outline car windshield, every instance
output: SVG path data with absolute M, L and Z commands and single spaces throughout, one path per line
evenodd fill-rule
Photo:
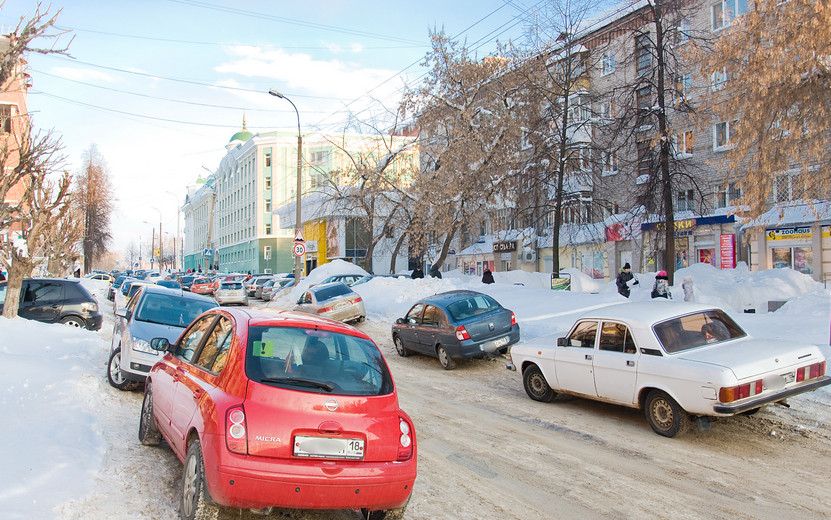
M 184 328 L 206 310 L 216 307 L 215 302 L 167 294 L 149 293 L 138 306 L 135 313 L 135 320 L 140 321 Z
M 349 287 L 341 283 L 339 283 L 334 285 L 314 290 L 316 297 L 319 302 L 328 300 L 351 293 L 352 292 Z
M 720 309 L 713 309 L 671 319 L 654 325 L 653 329 L 666 352 L 671 353 L 679 352 L 706 345 L 746 336 L 745 331 Z
M 201 278 L 194 280 L 193 285 L 197 285 L 202 284 L 211 283 L 211 280 L 206 278 Z
M 476 315 L 487 313 L 499 309 L 500 305 L 489 296 L 482 294 L 462 298 L 461 300 L 448 304 L 447 309 L 454 321 L 459 321 L 467 319 Z
M 377 346 L 369 340 L 344 334 L 314 329 L 268 326 L 249 326 L 245 370 L 248 377 L 257 382 L 312 392 L 340 395 L 358 395 L 365 396 L 390 394 L 393 390 L 392 378 Z

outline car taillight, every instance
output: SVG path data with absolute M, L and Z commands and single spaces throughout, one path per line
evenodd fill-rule
M 413 451 L 412 444 L 412 429 L 409 423 L 404 418 L 400 418 L 400 422 L 399 425 L 401 434 L 399 438 L 399 443 L 397 460 L 402 461 L 410 459 Z
M 466 330 L 464 326 L 460 326 L 456 329 L 455 334 L 456 338 L 460 341 L 466 340 L 470 339 L 470 336 Z
M 235 453 L 243 454 L 247 454 L 247 431 L 244 412 L 241 406 L 228 409 L 226 420 L 226 442 L 228 450 Z
M 799 382 L 819 377 L 825 373 L 826 365 L 825 361 L 817 363 L 797 369 L 796 374 L 796 381 Z
M 513 311 L 511 311 L 511 326 L 517 325 L 516 324 L 516 319 L 515 315 Z
M 762 380 L 759 380 L 732 387 L 724 387 L 719 390 L 719 400 L 724 403 L 735 401 L 756 395 L 762 392 L 763 386 Z
M 316 311 L 318 313 L 322 313 L 331 311 L 334 308 L 332 307 L 323 307 L 325 308 L 321 308 Z
M 351 303 L 357 303 L 362 301 L 362 299 L 360 296 L 356 298 L 351 300 Z
M 81 304 L 81 308 L 85 311 L 89 313 L 93 313 L 98 311 L 98 307 L 97 302 L 85 302 Z

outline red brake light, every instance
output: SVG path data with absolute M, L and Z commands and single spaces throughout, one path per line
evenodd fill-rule
M 515 315 L 513 311 L 511 311 L 511 326 L 517 325 L 516 324 L 516 319 Z
M 362 299 L 359 295 L 357 298 L 351 300 L 351 303 L 357 303 L 362 301 Z
M 817 363 L 797 369 L 796 374 L 796 381 L 799 382 L 815 378 L 822 376 L 825 372 L 826 365 L 824 360 L 823 362 Z
M 763 384 L 762 380 L 759 380 L 747 383 L 733 387 L 724 387 L 719 390 L 719 400 L 724 403 L 735 401 L 756 395 L 762 392 L 763 388 Z
M 240 406 L 229 409 L 226 416 L 226 440 L 227 448 L 232 452 L 242 454 L 247 454 L 247 430 L 243 408 Z
M 397 460 L 400 461 L 408 460 L 412 457 L 413 449 L 413 430 L 411 425 L 402 417 L 399 417 L 399 423 L 400 433 Z
M 455 334 L 456 338 L 460 341 L 466 340 L 470 339 L 470 337 L 464 326 L 460 326 L 456 329 Z
M 334 308 L 330 307 L 325 307 L 317 310 L 317 313 L 322 313 L 331 311 Z

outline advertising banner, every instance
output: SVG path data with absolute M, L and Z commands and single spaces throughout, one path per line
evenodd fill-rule
M 735 234 L 725 234 L 720 236 L 720 259 L 721 269 L 730 269 L 735 268 Z

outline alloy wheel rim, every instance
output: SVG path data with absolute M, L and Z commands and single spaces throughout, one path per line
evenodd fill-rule
M 185 476 L 183 494 L 183 505 L 186 515 L 190 516 L 194 509 L 194 499 L 196 492 L 196 457 L 191 457 L 188 461 Z

